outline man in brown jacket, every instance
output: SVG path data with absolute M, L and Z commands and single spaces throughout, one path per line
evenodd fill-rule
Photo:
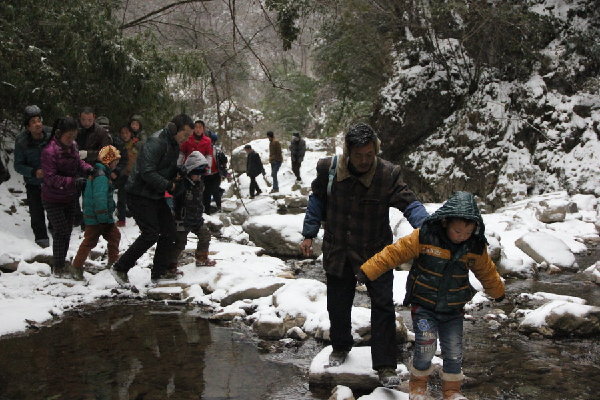
M 277 176 L 278 171 L 282 164 L 283 160 L 281 145 L 279 141 L 274 138 L 274 134 L 272 131 L 268 131 L 266 134 L 270 143 L 269 146 L 269 160 L 271 167 L 272 176 L 273 182 L 273 187 L 271 193 L 274 193 L 279 191 L 278 181 Z
M 312 240 L 317 236 L 322 220 L 324 229 L 323 246 L 323 263 L 327 279 L 327 306 L 331 325 L 330 336 L 333 349 L 329 359 L 330 366 L 337 366 L 344 362 L 353 344 L 351 329 L 351 312 L 357 280 L 356 275 L 364 262 L 392 242 L 393 238 L 389 220 L 389 208 L 394 207 L 401 210 L 413 227 L 419 227 L 428 214 L 411 190 L 401 180 L 399 167 L 378 157 L 380 142 L 372 128 L 365 124 L 356 124 L 346 134 L 343 154 L 338 157 L 320 159 L 317 165 L 317 177 L 313 182 L 304 222 L 301 249 L 305 256 L 312 255 Z M 371 345 L 372 365 L 378 372 L 382 386 L 390 387 L 398 385 L 400 381 L 396 373 L 395 310 L 393 299 L 393 272 L 390 270 L 373 281 L 366 283 L 371 301 Z

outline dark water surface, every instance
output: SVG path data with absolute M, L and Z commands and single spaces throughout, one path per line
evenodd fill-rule
M 305 380 L 298 368 L 288 363 L 279 363 L 266 360 L 246 335 L 232 329 L 211 324 L 192 310 L 156 305 L 127 304 L 97 307 L 68 316 L 60 323 L 37 332 L 0 340 L 0 400 L 54 399 L 261 399 L 303 398 L 301 382 Z

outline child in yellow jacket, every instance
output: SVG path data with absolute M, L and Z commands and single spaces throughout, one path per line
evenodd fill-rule
M 359 280 L 373 280 L 397 265 L 414 259 L 407 281 L 404 306 L 410 305 L 415 335 L 415 342 L 410 380 L 410 400 L 424 400 L 430 398 L 427 393 L 427 380 L 432 371 L 431 361 L 436 351 L 439 336 L 443 361 L 442 388 L 445 400 L 467 400 L 460 392 L 462 380 L 462 339 L 464 306 L 476 292 L 469 282 L 469 269 L 480 280 L 487 294 L 500 302 L 504 297 L 504 285 L 487 251 L 487 241 L 484 235 L 485 227 L 473 195 L 466 192 L 456 192 L 441 208 L 425 220 L 421 228 L 389 245 L 362 265 Z

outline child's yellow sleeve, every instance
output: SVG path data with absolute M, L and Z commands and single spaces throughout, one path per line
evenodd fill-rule
M 412 233 L 399 239 L 394 243 L 387 246 L 381 251 L 373 256 L 362 265 L 361 269 L 370 280 L 375 280 L 384 273 L 398 265 L 417 257 L 419 254 L 419 229 L 415 229 Z
M 495 299 L 499 298 L 505 294 L 505 286 L 498 272 L 494 263 L 490 257 L 486 247 L 482 255 L 478 257 L 474 265 L 471 269 L 479 281 L 481 282 L 485 292 L 490 296 Z

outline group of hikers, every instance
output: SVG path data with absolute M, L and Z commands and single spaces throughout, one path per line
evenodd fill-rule
M 329 366 L 336 367 L 344 363 L 353 345 L 351 313 L 357 283 L 365 283 L 371 302 L 371 345 L 372 367 L 377 371 L 381 385 L 392 388 L 401 384 L 397 374 L 396 315 L 393 299 L 393 267 L 414 259 L 407 279 L 404 306 L 410 307 L 415 339 L 409 382 L 410 400 L 429 399 L 428 380 L 433 371 L 432 360 L 439 340 L 443 357 L 442 390 L 444 400 L 461 400 L 462 364 L 463 307 L 476 293 L 469 281 L 469 270 L 480 280 L 486 293 L 498 302 L 504 299 L 504 285 L 487 251 L 484 224 L 472 193 L 457 192 L 431 216 L 402 179 L 400 167 L 379 157 L 380 141 L 371 126 L 360 123 L 349 128 L 344 137 L 342 155 L 323 158 L 317 163 L 302 229 L 301 253 L 308 257 L 313 255 L 313 241 L 323 227 L 323 265 L 325 270 L 332 351 L 329 356 Z M 203 222 L 203 212 L 210 212 L 211 198 L 221 207 L 220 181 L 224 168 L 215 149 L 216 139 L 207 130 L 204 122 L 183 114 L 175 116 L 163 129 L 148 137 L 141 131 L 141 118 L 133 116 L 115 138 L 101 126 L 92 109 L 83 109 L 78 120 L 68 117 L 57 120 L 51 132 L 43 126 L 40 109 L 34 105 L 25 109 L 23 124 L 25 129 L 16 140 L 14 169 L 25 177 L 27 196 L 36 243 L 43 247 L 49 246 L 44 211 L 49 221 L 53 237 L 54 273 L 81 276 L 84 262 L 101 235 L 108 241 L 108 263 L 116 279 L 122 283 L 128 280 L 127 273 L 150 247 L 156 244 L 151 275 L 153 279 L 178 276 L 177 261 L 192 231 L 198 238 L 195 256 L 198 267 L 216 264 L 209 257 L 210 232 Z M 84 238 L 71 265 L 66 267 L 65 259 L 82 191 Z M 261 193 L 255 178 L 266 173 L 259 156 L 250 145 L 245 145 L 251 198 Z M 119 226 L 124 226 L 126 213 L 131 213 L 141 233 L 119 258 Z M 389 218 L 390 206 L 399 209 L 415 230 L 394 243 Z M 269 130 L 269 155 L 274 193 L 279 190 L 277 174 L 283 160 L 281 145 Z M 306 143 L 295 132 L 290 149 L 294 174 L 300 180 L 300 167 L 306 151 Z M 119 191 L 116 205 L 112 194 L 116 187 Z M 117 220 L 112 216 L 117 209 Z

